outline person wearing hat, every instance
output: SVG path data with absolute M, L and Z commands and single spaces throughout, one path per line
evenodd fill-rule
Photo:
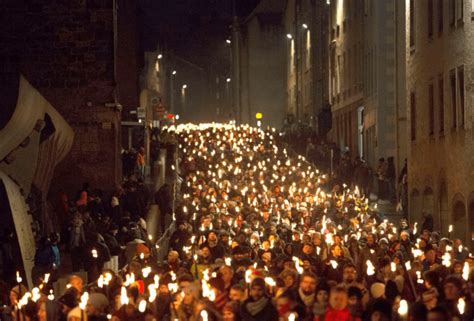
M 225 254 L 225 249 L 218 239 L 217 234 L 214 230 L 210 230 L 207 234 L 206 239 L 202 246 L 206 246 L 209 248 L 211 255 L 214 260 L 219 258 L 223 258 Z
M 379 298 L 374 301 L 373 302 L 369 310 L 369 320 L 375 320 L 388 321 L 392 320 L 392 306 L 388 300 L 381 298 Z
M 313 313 L 314 317 L 318 317 L 325 314 L 328 304 L 330 289 L 330 287 L 326 281 L 327 280 L 320 280 L 316 288 L 316 298 L 313 307 Z
M 100 293 L 93 293 L 90 294 L 87 306 L 87 313 L 89 321 L 103 321 L 107 320 L 106 311 L 109 303 L 108 299 L 104 294 Z
M 249 294 L 249 298 L 242 304 L 241 309 L 241 313 L 242 321 L 271 321 L 278 320 L 278 313 L 276 309 L 273 305 L 271 299 L 267 296 L 266 292 L 266 288 L 265 281 L 261 278 L 255 278 L 250 286 Z
M 439 294 L 436 288 L 433 287 L 429 289 L 422 293 L 422 300 L 428 311 L 433 309 L 434 308 L 438 305 L 439 298 Z
M 348 308 L 351 313 L 352 316 L 360 318 L 362 317 L 363 309 L 364 309 L 362 301 L 363 295 L 363 293 L 359 287 L 355 286 L 350 286 L 347 291 L 348 291 Z
M 69 287 L 64 293 L 58 300 L 61 306 L 61 311 L 63 316 L 69 318 L 69 314 L 72 310 L 78 306 L 79 302 L 78 298 L 80 294 L 79 293 L 77 289 L 73 287 Z

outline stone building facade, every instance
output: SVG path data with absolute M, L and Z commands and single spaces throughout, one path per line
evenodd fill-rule
M 474 91 L 474 55 L 472 48 L 474 41 L 474 15 L 471 1 L 455 0 L 444 1 L 426 0 L 406 0 L 406 21 L 407 39 L 406 44 L 407 66 L 407 95 L 406 102 L 408 110 L 409 136 L 408 158 L 410 215 L 412 221 L 420 221 L 423 212 L 433 215 L 436 227 L 447 234 L 449 225 L 453 225 L 453 236 L 458 237 L 472 245 L 472 232 L 474 228 L 474 189 L 471 184 L 474 179 L 474 173 L 471 169 L 474 157 L 474 144 L 470 141 L 474 138 L 472 99 Z
M 329 78 L 333 125 L 332 126 L 332 138 L 341 148 L 349 150 L 352 157 L 361 157 L 374 167 L 379 158 L 394 157 L 398 169 L 402 166 L 406 157 L 404 128 L 405 118 L 404 82 L 405 78 L 405 31 L 404 6 L 402 1 L 351 1 L 335 0 L 330 2 L 330 12 L 329 31 L 330 35 L 329 50 Z
M 327 28 L 329 13 L 329 6 L 325 0 L 288 0 L 285 7 L 284 22 L 287 43 L 286 57 L 286 91 L 287 95 L 286 112 L 286 121 L 292 124 L 303 124 L 318 129 L 318 121 L 324 110 L 329 108 L 328 68 L 328 32 Z
M 283 122 L 286 98 L 285 91 L 285 44 L 284 31 L 282 23 L 282 16 L 284 8 L 284 2 L 277 0 L 263 0 L 245 20 L 241 27 L 241 43 L 240 64 L 241 70 L 240 74 L 241 80 L 241 122 L 256 125 L 256 113 L 262 113 L 263 117 L 261 121 L 263 126 L 271 126 L 277 128 L 281 128 Z
M 29 2 L 8 0 L 2 5 L 3 25 L 0 32 L 0 57 L 2 64 L 0 75 L 4 83 L 9 81 L 17 72 L 21 72 L 58 111 L 74 130 L 75 138 L 71 151 L 64 161 L 57 166 L 51 187 L 51 195 L 55 198 L 60 191 L 75 192 L 85 182 L 89 182 L 92 188 L 111 189 L 121 182 L 120 141 L 120 126 L 122 110 L 128 111 L 138 106 L 138 75 L 134 74 L 136 67 L 130 73 L 130 64 L 134 64 L 137 36 L 130 28 L 128 34 L 120 33 L 117 24 L 128 19 L 128 27 L 133 27 L 136 21 L 126 17 L 137 13 L 136 8 L 125 1 L 117 0 L 94 0 L 48 1 L 44 0 Z M 119 63 L 121 59 L 128 61 L 129 66 Z

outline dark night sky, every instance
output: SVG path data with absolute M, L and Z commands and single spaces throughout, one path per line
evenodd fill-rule
M 200 65 L 206 65 L 208 60 L 219 48 L 230 35 L 230 25 L 232 21 L 232 0 L 140 0 L 140 19 L 142 26 L 142 43 L 144 50 L 154 50 L 157 43 L 164 43 L 168 50 L 172 50 L 178 55 Z M 236 0 L 238 16 L 244 17 L 250 13 L 260 0 Z
M 158 44 L 161 50 L 177 64 L 177 60 L 190 62 L 199 68 L 194 68 L 189 65 L 177 65 L 178 74 L 174 81 L 179 89 L 185 82 L 188 86 L 186 104 L 180 103 L 181 93 L 175 99 L 175 112 L 184 116 L 182 120 L 197 122 L 216 120 L 213 115 L 217 115 L 217 106 L 221 107 L 220 115 L 229 115 L 230 107 L 229 102 L 220 101 L 216 102 L 217 93 L 228 96 L 228 92 L 220 85 L 216 85 L 216 78 L 223 79 L 230 76 L 231 54 L 231 47 L 224 41 L 230 38 L 233 13 L 232 0 L 139 0 L 139 28 L 141 35 L 141 46 L 145 52 L 156 50 Z M 242 20 L 256 7 L 260 0 L 235 0 L 237 13 Z

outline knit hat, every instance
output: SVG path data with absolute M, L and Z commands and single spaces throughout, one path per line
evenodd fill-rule
M 382 297 L 384 295 L 385 291 L 385 285 L 384 283 L 376 282 L 377 283 L 373 283 L 370 289 L 370 292 L 373 298 L 377 299 Z
M 356 296 L 358 300 L 362 299 L 363 295 L 361 290 L 358 287 L 354 286 L 350 286 L 348 289 L 348 297 L 351 297 Z
M 320 291 L 325 291 L 329 293 L 330 291 L 330 287 L 326 280 L 322 279 L 323 280 L 320 280 L 316 288 L 316 293 Z
M 397 285 L 394 281 L 390 280 L 388 280 L 385 287 L 385 296 L 387 299 L 392 301 L 393 300 L 399 295 L 399 291 L 398 290 Z
M 251 284 L 251 287 L 255 286 L 259 286 L 263 288 L 265 288 L 265 282 L 263 278 L 258 277 L 254 279 Z
M 72 309 L 78 305 L 78 290 L 72 287 L 67 289 L 63 295 L 58 299 L 58 302 Z
M 108 300 L 106 296 L 104 294 L 100 293 L 92 293 L 89 297 L 89 301 L 92 306 L 100 313 L 103 313 L 107 307 L 108 305 Z
M 373 312 L 379 312 L 383 315 L 390 319 L 392 308 L 392 307 L 389 301 L 388 301 L 384 299 L 380 298 L 375 300 L 372 306 L 371 312 L 371 316 Z

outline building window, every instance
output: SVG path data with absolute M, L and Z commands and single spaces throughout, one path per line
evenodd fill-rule
M 463 20 L 464 6 L 464 1 L 462 0 L 456 0 L 457 7 L 456 9 L 456 13 L 458 24 L 462 24 Z
M 409 16 L 410 22 L 410 29 L 409 34 L 410 46 L 413 50 L 414 49 L 415 43 L 415 2 L 414 0 L 410 0 L 409 8 L 410 12 L 410 18 Z
M 438 82 L 439 105 L 439 133 L 442 134 L 444 133 L 444 123 L 445 119 L 444 106 L 444 81 L 442 73 L 439 77 Z
M 307 30 L 306 39 L 306 65 L 307 69 L 310 69 L 311 65 L 311 35 L 310 30 Z
M 455 10 L 455 1 L 457 0 L 449 0 L 449 22 L 451 27 L 454 27 L 455 25 L 455 17 L 456 19 Z
M 430 136 L 434 135 L 434 122 L 435 124 L 434 115 L 434 85 L 432 84 L 429 85 L 428 96 L 429 118 L 429 134 Z
M 465 95 L 464 90 L 464 66 L 460 66 L 459 68 L 458 66 L 458 81 L 459 91 L 460 97 L 459 95 L 460 101 L 460 126 L 464 128 L 465 118 L 465 104 L 464 99 Z
M 442 33 L 444 28 L 444 9 L 443 4 L 444 0 L 438 0 L 438 33 Z
M 451 69 L 450 74 L 450 83 L 451 103 L 452 118 L 451 121 L 452 127 L 454 130 L 457 126 L 457 120 L 456 99 L 456 71 Z
M 474 22 L 474 0 L 471 0 L 471 20 L 473 20 Z
M 433 27 L 434 21 L 434 15 L 433 0 L 428 0 L 428 37 L 431 38 L 433 37 L 433 33 L 434 25 Z
M 412 92 L 410 94 L 410 118 L 411 136 L 411 140 L 414 141 L 416 140 L 416 99 L 415 94 L 416 93 Z

